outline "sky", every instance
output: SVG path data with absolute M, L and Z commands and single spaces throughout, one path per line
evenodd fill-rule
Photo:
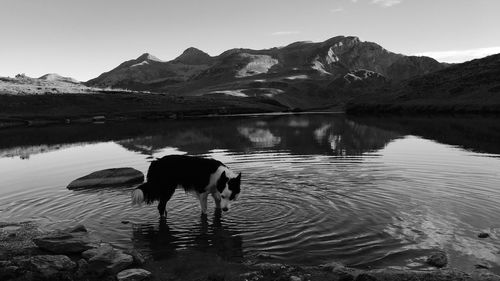
M 500 0 L 245 0 L 19 0 L 0 0 L 0 76 L 13 76 L 20 72 L 32 77 L 38 77 L 48 73 L 56 73 L 83 81 L 89 80 L 127 60 L 133 59 L 147 52 L 163 60 L 170 60 L 178 56 L 188 47 L 196 47 L 212 55 L 217 55 L 228 49 L 239 47 L 258 49 L 282 46 L 298 41 L 312 41 L 319 42 L 338 35 L 357 36 L 363 41 L 376 42 L 390 51 L 410 55 L 427 55 L 444 62 L 461 62 L 500 52 Z

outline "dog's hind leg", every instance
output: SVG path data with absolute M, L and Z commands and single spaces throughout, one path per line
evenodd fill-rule
M 168 193 L 163 195 L 160 199 L 158 206 L 158 210 L 161 218 L 165 218 L 166 216 L 166 205 L 167 203 L 171 198 L 175 191 L 175 187 L 168 189 Z
M 162 199 L 159 202 L 158 207 L 157 207 L 161 218 L 167 217 L 166 216 L 166 211 L 165 213 L 166 208 L 166 204 L 168 200 Z

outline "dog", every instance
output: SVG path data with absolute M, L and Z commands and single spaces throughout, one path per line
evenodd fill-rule
M 178 187 L 182 188 L 188 193 L 194 194 L 200 201 L 202 215 L 206 215 L 207 211 L 207 198 L 210 193 L 214 199 L 217 208 L 224 211 L 228 211 L 232 202 L 237 200 L 240 194 L 241 172 L 237 175 L 221 162 L 214 159 L 180 155 L 169 155 L 156 160 L 151 163 L 147 173 L 146 182 L 138 186 L 132 193 L 132 205 L 144 203 L 151 204 L 159 200 L 158 209 L 161 218 L 166 218 L 166 204 L 171 198 Z

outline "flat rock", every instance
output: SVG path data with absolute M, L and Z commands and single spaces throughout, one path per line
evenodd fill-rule
M 144 174 L 136 169 L 130 168 L 113 168 L 94 172 L 90 174 L 77 179 L 72 182 L 66 187 L 71 190 L 76 189 L 86 189 L 108 187 L 113 187 L 130 185 L 142 183 L 144 180 Z
M 110 244 L 103 243 L 99 247 L 85 251 L 82 255 L 88 262 L 88 271 L 98 274 L 110 273 L 115 274 L 123 270 L 127 267 L 131 265 L 134 261 L 132 256 L 124 253 L 123 251 L 113 248 Z
M 64 254 L 81 253 L 92 248 L 96 246 L 90 237 L 84 226 L 80 225 L 76 226 L 63 231 L 58 231 L 48 235 L 33 239 L 33 242 L 41 249 L 51 252 L 60 254 Z
M 128 269 L 120 272 L 116 276 L 118 281 L 136 281 L 147 280 L 151 277 L 151 273 L 149 271 L 142 269 Z

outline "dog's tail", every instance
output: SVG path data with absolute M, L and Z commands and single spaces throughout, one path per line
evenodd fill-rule
M 144 201 L 145 203 L 145 195 L 143 189 L 147 186 L 147 182 L 143 184 L 142 184 L 135 189 L 134 190 L 132 193 L 131 197 L 132 201 L 132 205 L 141 205 Z

